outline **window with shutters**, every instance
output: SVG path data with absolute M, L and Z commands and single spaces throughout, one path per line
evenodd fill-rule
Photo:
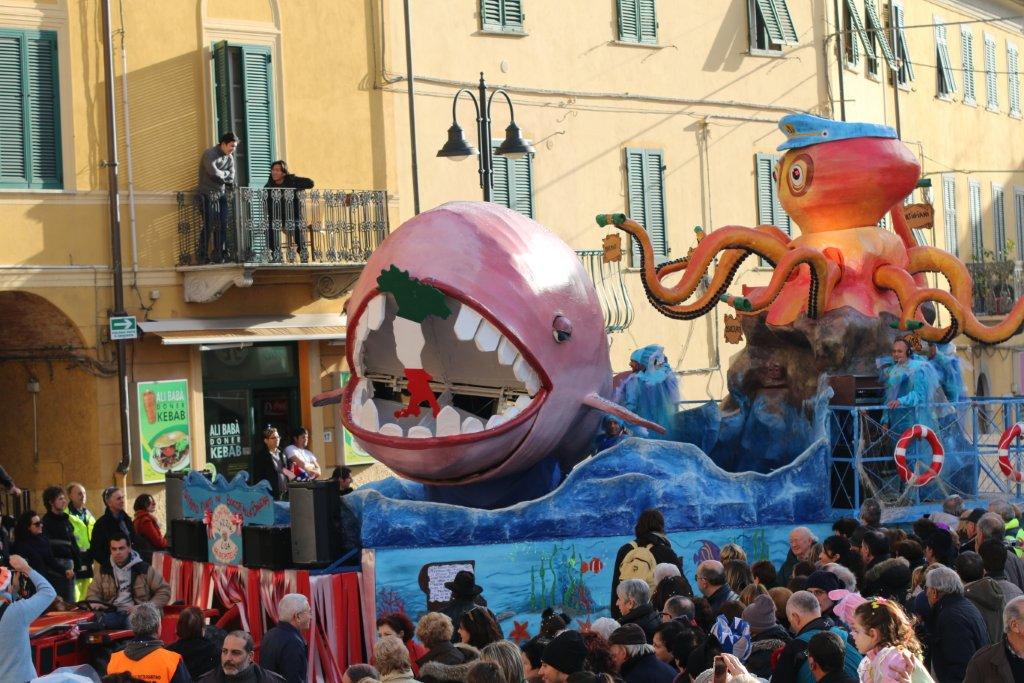
M 863 42 L 866 52 L 869 45 L 866 39 L 866 35 L 863 30 L 857 30 L 860 20 L 853 0 L 844 0 L 843 9 L 843 27 L 845 32 L 843 44 L 844 48 L 844 62 L 849 67 L 856 67 L 860 60 L 860 48 L 859 41 Z
M 896 47 L 895 54 L 899 68 L 896 72 L 896 82 L 901 86 L 908 86 L 914 78 L 914 72 L 905 28 L 906 24 L 903 4 L 892 2 L 893 14 L 895 19 Z
M 1009 102 L 1010 116 L 1021 118 L 1021 108 L 1020 75 L 1019 70 L 1020 64 L 1018 48 L 1014 45 L 1008 43 L 1007 48 L 1007 61 Z
M 1024 260 L 1024 188 L 1016 187 L 1014 191 L 1015 221 L 1016 258 L 1019 260 Z
M 994 232 L 994 251 L 997 260 L 1003 260 L 1009 257 L 1006 240 L 1005 212 L 1004 201 L 1004 188 L 1000 185 L 992 184 L 991 189 L 991 198 Z
M 748 20 L 750 49 L 751 53 L 770 54 L 780 54 L 784 45 L 794 45 L 798 43 L 798 38 L 789 8 L 786 0 L 748 0 Z
M 973 35 L 969 29 L 965 27 L 961 27 L 961 46 L 963 89 L 964 94 L 963 99 L 963 103 L 972 105 L 976 104 L 975 78 L 973 56 Z
M 936 48 L 936 62 L 938 66 L 936 70 L 937 78 L 937 96 L 943 99 L 950 99 L 952 94 L 956 89 L 956 84 L 953 75 L 953 71 L 947 41 L 947 28 L 939 17 L 934 17 L 934 33 Z
M 481 30 L 486 31 L 492 31 L 506 33 L 524 33 L 524 16 L 522 8 L 522 0 L 480 0 Z
M 973 260 L 982 262 L 983 258 L 984 243 L 983 236 L 983 224 L 981 206 L 981 183 L 974 181 L 969 181 L 969 222 Z
M 657 32 L 658 24 L 656 14 L 656 0 L 618 0 L 618 11 L 619 41 L 643 44 L 657 44 Z
M 868 74 L 873 77 L 879 77 L 881 59 L 878 54 L 879 49 L 891 71 L 895 71 L 897 67 L 895 58 L 874 0 L 864 0 L 867 32 L 868 38 L 872 48 L 868 53 L 867 64 Z
M 957 224 L 955 180 L 954 176 L 943 176 L 942 181 L 944 227 L 946 250 L 953 255 L 959 257 L 958 229 Z
M 779 155 L 765 154 L 755 154 L 755 167 L 758 223 L 774 225 L 778 227 L 788 234 L 792 235 L 792 221 L 780 203 L 778 193 L 778 185 L 774 176 L 775 169 L 780 159 Z M 768 262 L 763 259 L 759 259 L 759 267 L 767 266 Z
M 987 109 L 994 111 L 998 110 L 999 104 L 997 86 L 996 63 L 996 41 L 991 35 L 984 35 L 984 62 L 986 82 L 987 100 Z
M 650 239 L 656 263 L 664 262 L 668 257 L 667 231 L 664 194 L 664 156 L 661 150 L 654 149 L 626 148 L 625 154 L 628 215 L 646 230 Z M 641 267 L 641 254 L 638 242 L 631 238 L 632 265 L 635 269 Z
M 59 189 L 63 188 L 59 96 L 59 83 L 56 33 L 52 31 L 14 30 L 0 29 L 0 188 Z
M 491 201 L 517 211 L 530 218 L 534 218 L 533 185 L 533 154 L 528 154 L 521 158 L 515 159 L 498 155 L 494 153 L 500 145 L 501 141 L 492 141 L 492 188 Z
M 236 185 L 261 187 L 268 181 L 270 166 L 276 157 L 273 85 L 270 48 L 265 46 L 239 45 L 222 41 L 215 44 L 213 50 L 217 137 L 228 131 L 234 131 L 241 139 L 235 151 Z

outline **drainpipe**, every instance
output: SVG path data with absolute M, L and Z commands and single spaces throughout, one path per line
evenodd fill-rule
M 114 76 L 110 0 L 103 0 L 102 8 L 103 14 L 104 68 L 107 146 L 107 159 L 101 163 L 108 170 L 108 182 L 111 248 L 111 267 L 113 278 L 114 309 L 111 315 L 125 315 L 124 303 L 119 186 L 117 136 L 115 116 Z M 116 468 L 116 475 L 126 476 L 131 462 L 131 446 L 129 436 L 129 405 L 125 340 L 115 341 L 117 359 L 121 444 L 121 458 Z
M 846 121 L 845 91 L 844 74 L 844 60 L 845 56 L 844 47 L 844 38 L 843 27 L 839 4 L 839 0 L 833 0 L 834 15 L 835 15 L 837 55 L 838 79 L 840 110 L 840 121 Z
M 119 11 L 121 28 L 119 32 L 120 42 L 122 101 L 122 111 L 126 153 L 126 170 L 132 261 L 133 287 L 137 285 L 138 267 L 139 263 L 136 216 L 132 147 L 127 72 L 127 61 L 125 44 L 126 32 L 125 25 L 124 4 L 123 0 L 119 0 Z
M 404 24 L 406 48 L 406 67 L 408 79 L 408 100 L 411 154 L 411 163 L 414 212 L 417 216 L 420 212 L 416 127 L 415 100 L 415 83 L 413 69 L 410 5 L 409 0 L 404 0 Z
M 894 114 L 895 122 L 895 127 L 898 139 L 902 139 L 901 129 L 900 108 L 899 92 L 900 88 L 899 81 L 899 69 L 893 73 Z M 890 23 L 892 35 L 891 45 L 898 65 L 899 59 L 899 28 L 896 23 L 896 12 L 895 3 L 890 1 L 889 9 L 890 11 Z

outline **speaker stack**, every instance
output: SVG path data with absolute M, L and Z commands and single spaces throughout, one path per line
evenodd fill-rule
M 344 548 L 341 531 L 341 503 L 336 481 L 321 481 L 297 482 L 288 485 L 291 517 L 291 558 L 294 564 L 302 566 L 327 566 L 343 555 Z
M 244 525 L 242 529 L 243 545 L 243 565 L 250 568 L 262 568 L 276 570 L 290 568 L 292 564 L 292 528 L 287 525 L 261 526 L 256 525 Z
M 183 500 L 185 484 L 184 486 L 184 480 L 188 473 L 187 471 L 175 471 L 166 473 L 165 484 L 165 506 L 169 539 L 173 539 L 173 527 L 172 522 L 175 520 L 184 519 Z
M 171 540 L 171 555 L 177 559 L 204 562 L 208 562 L 208 547 L 207 528 L 202 520 L 180 519 L 172 519 L 168 528 L 172 531 Z

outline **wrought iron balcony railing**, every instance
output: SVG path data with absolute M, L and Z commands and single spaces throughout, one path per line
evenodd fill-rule
M 621 261 L 605 262 L 603 250 L 577 250 L 578 255 L 595 285 L 604 316 L 607 333 L 623 331 L 631 325 L 634 317 L 634 309 L 622 276 Z
M 1002 261 L 970 262 L 966 264 L 973 280 L 973 309 L 977 315 L 1002 315 L 1008 313 L 1015 303 L 1024 293 L 1024 275 L 1021 261 L 1001 260 Z
M 178 192 L 178 266 L 192 266 L 210 263 L 322 265 L 364 263 L 390 232 L 385 190 L 358 191 L 320 189 L 305 191 L 248 187 L 231 189 L 223 195 L 205 195 L 195 191 Z

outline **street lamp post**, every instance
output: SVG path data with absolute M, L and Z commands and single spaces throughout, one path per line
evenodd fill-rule
M 514 118 L 514 110 L 510 97 L 504 89 L 499 88 L 488 94 L 483 72 L 481 71 L 477 96 L 468 88 L 460 89 L 454 97 L 452 108 L 452 124 L 448 131 L 448 140 L 438 152 L 437 156 L 459 161 L 474 155 L 478 156 L 480 182 L 483 194 L 484 201 L 491 201 L 493 173 L 493 158 L 491 147 L 491 105 L 495 96 L 500 94 L 508 104 L 510 112 L 510 122 L 506 129 L 506 136 L 501 145 L 493 153 L 511 159 L 519 159 L 535 151 L 531 142 L 523 138 Z M 462 129 L 457 122 L 456 109 L 460 96 L 465 93 L 473 102 L 476 114 L 479 151 L 466 140 Z

